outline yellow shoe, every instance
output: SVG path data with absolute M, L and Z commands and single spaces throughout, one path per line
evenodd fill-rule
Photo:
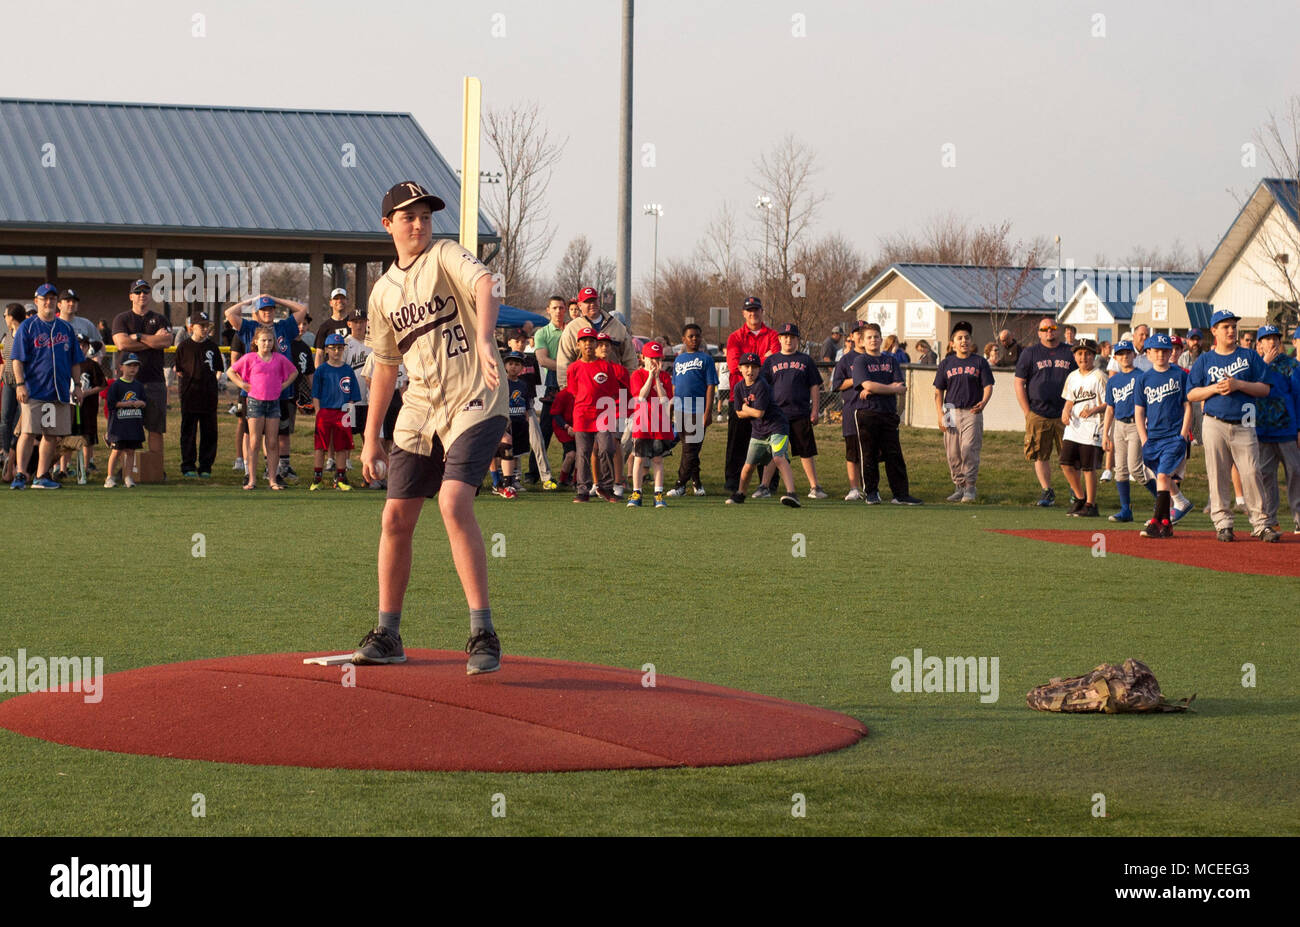
M 323 480 L 316 480 L 311 483 L 309 487 L 309 491 L 313 492 L 317 491 L 321 489 L 323 485 Z
M 337 490 L 347 492 L 352 490 L 352 486 L 345 480 L 336 480 L 335 487 Z

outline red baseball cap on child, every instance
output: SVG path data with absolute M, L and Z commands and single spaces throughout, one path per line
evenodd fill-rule
M 612 337 L 606 332 L 603 331 L 595 335 L 597 341 L 612 341 Z
M 589 327 L 586 327 L 579 330 L 577 334 L 577 340 L 590 339 L 596 339 L 597 337 L 595 330 Z
M 642 350 L 643 357 L 658 358 L 663 358 L 663 347 L 660 343 L 652 341 L 645 344 Z

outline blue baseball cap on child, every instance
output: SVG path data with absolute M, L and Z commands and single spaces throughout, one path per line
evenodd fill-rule
M 1149 336 L 1146 340 L 1144 346 L 1146 350 L 1155 349 L 1172 349 L 1173 345 L 1168 335 L 1164 333 L 1156 333 Z
M 1117 354 L 1126 352 L 1131 353 L 1135 352 L 1132 342 L 1128 340 L 1123 340 L 1114 345 L 1113 350 L 1113 354 Z
M 1264 325 L 1258 329 L 1256 335 L 1257 339 L 1274 336 L 1280 337 L 1280 331 L 1276 326 L 1270 325 Z
M 344 346 L 346 343 L 345 339 L 337 333 L 332 333 L 325 339 L 325 346 Z
M 1220 310 L 1213 313 L 1210 322 L 1210 327 L 1213 328 L 1219 324 L 1226 321 L 1237 321 L 1241 318 L 1229 310 Z
M 129 353 L 121 362 L 122 366 L 133 364 L 140 365 L 141 361 L 135 353 Z

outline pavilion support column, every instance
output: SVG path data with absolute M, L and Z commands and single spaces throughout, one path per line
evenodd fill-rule
M 58 286 L 58 257 L 55 255 L 48 255 L 45 260 L 45 278 L 44 282 Z
M 308 313 L 316 319 L 325 318 L 322 314 L 325 303 L 323 288 L 324 256 L 323 252 L 313 252 L 310 256 L 308 302 Z
M 367 263 L 360 262 L 355 265 L 354 272 L 354 288 L 356 292 L 352 295 L 353 306 L 364 307 L 368 301 L 368 291 L 369 287 L 367 275 Z

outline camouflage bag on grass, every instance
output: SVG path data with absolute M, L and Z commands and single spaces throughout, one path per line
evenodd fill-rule
M 1048 684 L 1037 687 L 1026 694 L 1029 707 L 1042 711 L 1119 713 L 1187 711 L 1195 695 L 1172 702 L 1166 701 L 1153 674 L 1145 663 L 1127 658 L 1122 667 L 1111 663 L 1102 664 L 1086 675 L 1066 679 L 1054 678 Z

